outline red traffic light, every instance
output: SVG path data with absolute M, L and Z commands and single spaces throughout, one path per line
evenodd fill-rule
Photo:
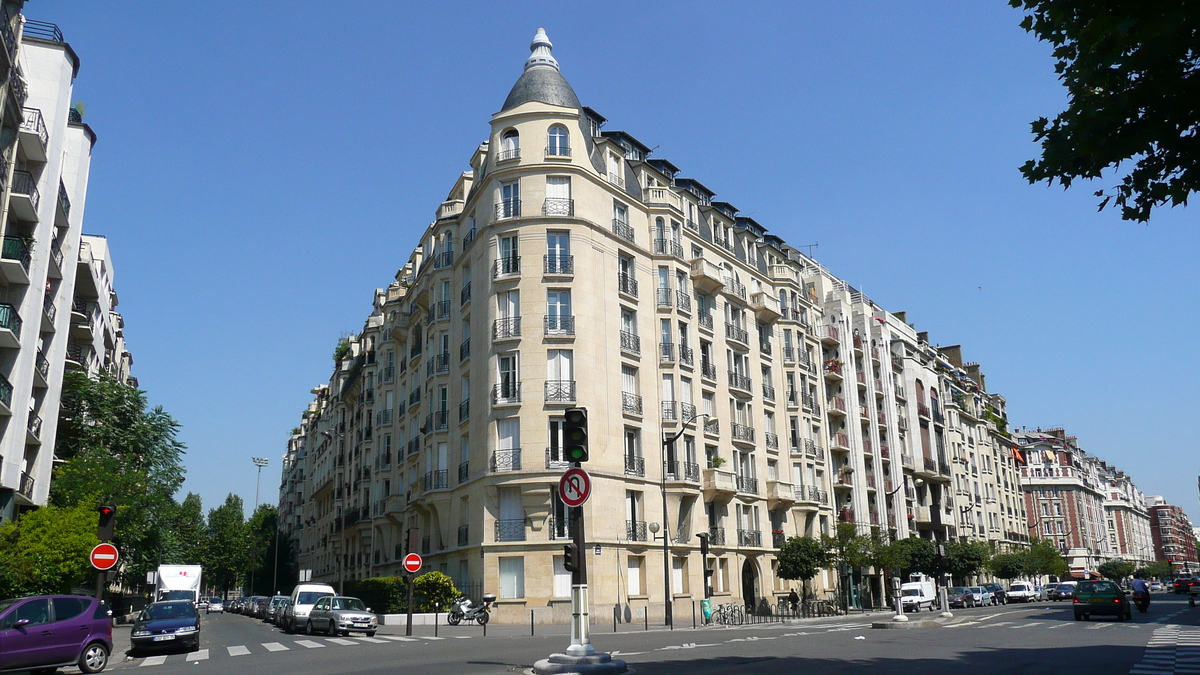
M 98 510 L 101 516 L 112 516 L 115 512 L 115 508 L 111 506 L 99 506 Z

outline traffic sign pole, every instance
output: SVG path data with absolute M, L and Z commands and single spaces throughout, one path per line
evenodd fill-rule
M 403 559 L 403 567 L 406 571 L 407 587 L 407 613 L 406 636 L 412 636 L 413 595 L 413 587 L 416 574 L 421 568 L 423 564 L 421 557 L 416 553 L 409 552 Z
M 587 575 L 587 556 L 583 553 L 586 549 L 585 539 L 584 516 L 582 504 L 590 494 L 590 479 L 577 462 L 570 472 L 582 473 L 585 487 L 576 506 L 571 507 L 570 524 L 576 549 L 579 553 L 572 579 L 572 610 L 571 643 L 566 653 L 573 656 L 593 656 L 596 652 L 590 643 L 589 606 Z

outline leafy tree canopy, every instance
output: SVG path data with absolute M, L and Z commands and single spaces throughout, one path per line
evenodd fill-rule
M 954 578 L 963 579 L 977 575 L 982 571 L 992 557 L 992 550 L 988 543 L 980 541 L 971 541 L 967 542 L 950 542 L 946 544 L 944 563 L 945 571 L 950 573 Z
M 1114 559 L 1101 564 L 1098 569 L 1099 573 L 1104 577 L 1110 580 L 1116 581 L 1120 581 L 1134 574 L 1137 566 L 1133 563 Z
M 988 567 L 996 577 L 1009 580 L 1028 575 L 1027 568 L 1028 563 L 1027 556 L 1023 553 L 1001 553 L 993 557 L 988 563 Z
M 1197 62 L 1200 9 L 1190 0 L 1162 0 L 1154 2 L 1130 2 L 1123 0 L 1010 0 L 1009 5 L 1027 12 L 1021 27 L 1052 46 L 1056 72 L 1068 90 L 1068 107 L 1051 121 L 1043 117 L 1031 123 L 1033 134 L 1041 146 L 1041 158 L 1024 163 L 1020 172 L 1031 182 L 1058 180 L 1067 188 L 1077 179 L 1101 179 L 1106 171 L 1117 172 L 1126 164 L 1121 182 L 1110 191 L 1097 190 L 1101 210 L 1111 202 L 1120 207 L 1123 220 L 1146 222 L 1156 206 L 1184 204 L 1200 184 L 1200 110 L 1194 103 L 1200 99 L 1200 73 Z
M 249 564 L 248 529 L 245 522 L 243 502 L 239 496 L 230 493 L 222 505 L 210 511 L 208 516 L 209 568 L 205 571 L 209 579 L 224 591 L 238 587 L 246 572 Z
M 75 588 L 88 583 L 95 577 L 87 555 L 99 542 L 96 536 L 98 516 L 95 510 L 85 506 L 66 508 L 47 506 L 24 514 L 18 519 L 0 526 L 0 550 L 5 551 L 5 562 L 0 567 L 0 599 L 28 595 L 69 593 Z
M 777 553 L 778 566 L 778 576 L 783 579 L 808 581 L 817 575 L 828 563 L 828 552 L 821 542 L 811 537 L 796 537 L 788 538 Z

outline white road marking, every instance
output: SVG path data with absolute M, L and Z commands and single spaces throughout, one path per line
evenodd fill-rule
M 379 639 L 372 637 L 366 636 L 354 638 L 363 642 L 380 644 L 382 643 L 386 643 L 386 640 Z
M 347 646 L 356 646 L 360 643 L 354 642 L 356 641 L 340 638 L 326 638 L 328 642 L 340 645 Z
M 247 655 L 251 653 L 247 647 L 240 645 L 236 646 L 227 646 L 228 654 L 232 657 L 236 656 Z
M 140 667 L 161 665 L 166 662 L 167 656 L 156 656 L 148 657 L 139 665 Z
M 457 636 L 453 636 L 457 639 L 469 639 L 474 636 L 466 635 L 461 635 Z
M 201 649 L 197 651 L 189 653 L 186 657 L 185 661 L 194 661 L 207 660 L 209 657 L 209 649 Z
M 1074 624 L 1067 623 L 1063 623 L 1058 625 L 1053 626 L 1049 626 L 1046 630 L 1055 629 L 1059 629 L 1067 627 L 1072 625 Z
M 414 642 L 419 641 L 414 638 L 400 636 L 386 635 L 381 636 L 388 640 L 406 642 Z
M 422 638 L 420 639 L 431 640 L 441 640 L 446 639 L 441 637 L 423 636 L 419 636 Z
M 1100 624 L 1095 624 L 1087 627 L 1088 630 L 1098 630 L 1106 628 L 1110 628 L 1116 625 L 1112 623 L 1102 623 Z
M 1042 625 L 1043 622 L 1032 622 L 1027 624 L 1017 625 L 1011 626 L 1012 629 L 1021 629 L 1035 626 Z
M 282 644 L 278 642 L 271 642 L 269 643 L 262 643 L 262 646 L 271 652 L 286 651 L 290 649 Z
M 610 656 L 618 656 L 616 655 L 627 656 L 644 654 L 647 652 L 623 652 L 617 650 L 610 652 Z
M 313 640 L 299 640 L 295 643 L 302 646 L 308 648 L 323 648 L 326 646 Z

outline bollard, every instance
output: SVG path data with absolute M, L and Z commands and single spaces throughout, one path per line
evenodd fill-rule
M 531 608 L 530 613 L 530 626 L 531 636 L 535 635 L 534 634 L 534 612 Z
M 483 637 L 486 637 L 487 629 L 487 622 L 483 623 Z
M 644 610 L 644 621 L 645 625 L 644 630 L 648 631 L 648 605 Z
M 613 616 L 613 630 L 615 634 L 617 631 L 617 615 L 618 609 L 614 609 Z
M 693 629 L 697 629 L 696 616 L 696 607 L 694 597 L 692 600 L 692 611 L 693 625 Z
M 440 603 L 435 602 L 435 637 L 439 636 L 438 635 L 439 614 L 440 608 Z

